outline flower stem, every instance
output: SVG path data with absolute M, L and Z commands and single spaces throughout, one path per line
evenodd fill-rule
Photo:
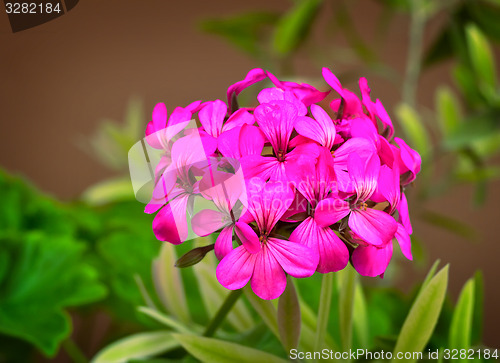
M 318 312 L 318 316 L 316 333 L 314 345 L 314 350 L 319 351 L 324 348 L 324 344 L 326 333 L 329 317 L 332 296 L 333 286 L 333 273 L 327 273 L 323 275 L 322 284 L 320 295 L 320 300 Z
M 216 331 L 223 321 L 240 296 L 242 295 L 243 289 L 237 289 L 239 290 L 234 290 L 228 295 L 216 314 L 207 327 L 202 336 L 209 337 L 213 336 Z

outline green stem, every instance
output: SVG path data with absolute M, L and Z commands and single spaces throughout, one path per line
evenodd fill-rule
M 227 297 L 221 306 L 212 320 L 207 327 L 203 335 L 203 336 L 208 337 L 213 336 L 216 331 L 223 321 L 229 312 L 243 292 L 243 289 L 239 289 L 237 290 L 233 290 Z
M 357 276 L 353 268 L 348 265 L 342 272 L 341 278 L 342 278 L 339 296 L 339 320 L 342 351 L 349 351 L 352 347 L 352 327 L 353 321 L 354 301 L 355 287 L 357 280 Z M 349 358 L 346 362 L 350 362 Z
M 333 287 L 333 273 L 328 273 L 323 275 L 322 284 L 320 295 L 320 301 L 319 305 L 318 314 L 317 326 L 314 345 L 314 351 L 320 351 L 324 346 L 325 337 L 327 329 L 329 317 L 331 303 Z
M 74 363 L 88 363 L 88 360 L 80 349 L 71 338 L 68 338 L 62 342 L 62 346 L 64 350 Z
M 422 6 L 420 0 L 410 0 L 411 12 L 411 16 L 409 34 L 409 43 L 405 79 L 403 87 L 403 101 L 412 107 L 415 107 L 416 101 L 416 93 L 421 66 L 422 46 L 423 31 L 426 21 L 426 15 L 424 6 Z

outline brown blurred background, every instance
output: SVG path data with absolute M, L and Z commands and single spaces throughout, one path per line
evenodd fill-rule
M 79 140 L 92 134 L 103 119 L 123 120 L 130 99 L 134 97 L 141 99 L 148 114 L 157 102 L 165 102 L 169 109 L 199 99 L 206 100 L 224 97 L 227 86 L 243 78 L 248 70 L 259 65 L 219 38 L 201 32 L 198 25 L 200 20 L 209 17 L 228 15 L 247 10 L 272 10 L 283 11 L 291 5 L 288 0 L 240 2 L 228 0 L 213 2 L 196 0 L 188 1 L 146 1 L 108 0 L 104 1 L 82 1 L 68 14 L 40 26 L 12 34 L 6 14 L 0 15 L 0 107 L 1 113 L 0 166 L 11 172 L 21 174 L 34 181 L 39 188 L 65 200 L 75 199 L 87 187 L 113 174 L 77 146 Z M 500 315 L 497 308 L 500 297 L 498 286 L 500 241 L 496 224 L 499 220 L 500 182 L 491 185 L 486 203 L 482 208 L 471 207 L 472 189 L 468 186 L 458 187 L 427 204 L 427 208 L 452 216 L 475 227 L 480 235 L 474 243 L 414 219 L 414 227 L 428 252 L 429 264 L 438 258 L 451 265 L 450 290 L 455 300 L 462 285 L 478 268 L 484 272 L 486 288 L 485 303 L 485 344 L 499 346 L 497 328 L 500 324 Z M 406 57 L 408 18 L 401 13 L 392 24 L 385 47 L 379 51 L 385 61 L 400 71 L 404 69 Z M 443 64 L 425 72 L 420 82 L 418 103 L 433 107 L 435 86 L 444 82 L 451 83 L 449 76 L 450 64 Z M 380 13 L 381 7 L 374 1 L 357 1 L 354 11 L 356 25 L 366 39 L 370 38 L 375 19 Z M 373 96 L 381 99 L 391 114 L 400 97 L 400 85 L 375 76 L 369 76 Z M 320 76 L 320 68 L 299 55 L 294 64 L 300 76 Z M 333 49 L 336 44 L 346 44 L 342 36 L 329 37 L 319 32 L 313 35 L 317 43 Z M 406 264 L 402 272 L 407 288 L 423 275 L 426 268 L 417 273 Z M 324 65 L 339 73 L 350 68 L 333 62 Z M 431 37 L 433 28 L 439 28 L 439 21 L 435 21 L 426 37 Z

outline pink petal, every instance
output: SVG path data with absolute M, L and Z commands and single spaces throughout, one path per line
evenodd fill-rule
M 401 250 L 404 256 L 409 260 L 413 260 L 412 254 L 411 251 L 411 241 L 410 237 L 408 233 L 402 224 L 398 223 L 398 226 L 397 231 L 395 237 L 397 240 Z
M 219 136 L 222 131 L 222 125 L 227 112 L 227 106 L 222 100 L 216 100 L 212 102 L 208 102 L 199 112 L 199 118 L 202 125 L 206 132 L 210 135 L 216 138 Z
M 284 291 L 286 287 L 286 277 L 285 273 L 269 248 L 265 245 L 260 253 L 251 256 L 256 256 L 255 263 L 251 284 L 252 289 L 256 295 L 265 300 L 271 300 L 280 296 Z
M 230 104 L 233 93 L 237 96 L 246 88 L 266 78 L 267 76 L 266 72 L 262 69 L 257 68 L 249 71 L 244 79 L 230 86 L 227 91 L 228 104 Z
M 329 149 L 331 149 L 335 142 L 336 131 L 333 122 L 327 113 L 319 106 L 315 105 L 311 105 L 311 111 L 315 119 L 308 117 L 298 117 L 295 124 L 296 131 L 301 135 L 309 138 L 319 143 Z
M 219 283 L 228 289 L 233 290 L 239 289 L 245 286 L 251 278 L 253 273 L 257 255 L 255 254 L 250 254 L 243 246 L 239 246 L 224 257 L 218 265 L 216 269 L 216 276 Z
M 288 241 L 275 238 L 269 238 L 267 244 L 270 251 L 283 269 L 289 274 L 294 277 L 300 278 L 312 276 L 317 268 L 319 257 L 317 251 L 297 242 Z
M 377 246 L 382 246 L 391 241 L 395 234 L 397 229 L 397 223 L 392 216 L 382 211 L 376 210 L 368 207 L 366 210 L 354 210 L 350 215 L 348 223 L 350 228 L 360 237 L 368 243 Z
M 375 154 L 377 150 L 374 144 L 370 140 L 363 138 L 352 138 L 348 140 L 334 152 L 335 164 L 344 168 L 347 169 L 347 162 L 349 155 L 355 153 L 362 159 L 367 159 L 370 155 Z
M 189 197 L 188 195 L 181 195 L 173 200 L 162 208 L 155 217 L 153 221 L 153 231 L 157 239 L 161 241 L 166 241 L 176 245 L 184 242 L 188 235 L 186 216 L 187 204 Z
M 394 140 L 400 148 L 400 154 L 402 165 L 400 165 L 401 171 L 402 173 L 408 170 L 411 172 L 411 177 L 407 180 L 406 184 L 412 182 L 415 178 L 416 174 L 420 173 L 421 163 L 421 158 L 418 152 L 409 147 L 404 140 L 396 137 Z
M 328 198 L 319 202 L 315 210 L 314 218 L 316 222 L 319 226 L 326 227 L 331 225 L 339 221 L 345 217 L 350 213 L 350 208 L 349 203 L 341 199 L 335 198 Z
M 357 272 L 362 275 L 373 277 L 378 276 L 384 273 L 391 259 L 393 251 L 392 243 L 388 243 L 385 247 L 379 248 L 372 246 L 359 246 L 352 252 L 352 263 Z
M 410 236 L 413 232 L 409 214 L 408 204 L 407 199 L 404 193 L 401 193 L 401 199 L 399 203 L 397 208 L 399 216 L 399 221 L 405 228 Z
M 228 254 L 233 250 L 233 243 L 232 239 L 233 235 L 233 226 L 228 226 L 223 229 L 217 238 L 215 245 L 214 251 L 216 256 L 220 261 Z
M 240 159 L 241 156 L 238 145 L 238 140 L 240 136 L 241 127 L 235 127 L 221 133 L 217 140 L 217 148 L 225 158 Z
M 384 132 L 383 130 L 382 134 L 388 133 L 387 134 L 386 138 L 390 140 L 394 135 L 394 128 L 391 120 L 387 112 L 379 99 L 377 99 L 375 103 L 375 107 L 377 115 L 384 126 Z
M 283 101 L 273 101 L 273 103 L 266 103 L 259 106 L 254 110 L 254 115 L 261 129 L 271 144 L 276 153 L 286 153 L 288 147 L 288 143 L 293 130 L 294 124 L 297 117 L 297 109 L 291 102 Z
M 154 126 L 154 130 L 157 131 L 165 128 L 167 124 L 167 109 L 165 104 L 163 103 L 157 103 L 153 110 L 152 117 L 152 121 Z
M 261 249 L 261 244 L 259 238 L 255 232 L 248 224 L 241 222 L 236 222 L 235 229 L 236 233 L 243 245 L 247 250 L 248 252 L 253 253 L 258 253 Z
M 321 273 L 326 273 L 341 270 L 346 267 L 349 260 L 349 252 L 346 246 L 335 233 L 329 228 L 324 228 L 319 226 L 312 217 L 309 217 L 300 224 L 293 232 L 290 237 L 290 241 L 295 241 L 303 244 L 317 252 L 319 256 L 319 261 L 317 271 Z
M 283 163 L 279 162 L 275 157 L 264 157 L 260 155 L 247 155 L 240 159 L 241 164 L 244 173 L 245 179 L 249 180 L 255 177 L 261 178 L 265 180 L 269 179 L 271 176 L 275 180 L 281 177 L 286 178 L 286 175 Z
M 224 131 L 226 131 L 236 127 L 245 125 L 245 124 L 249 125 L 253 125 L 255 122 L 254 116 L 245 109 L 239 109 L 231 115 L 224 125 L 222 129 Z
M 242 125 L 240 133 L 238 142 L 241 156 L 252 155 L 260 155 L 264 146 L 265 141 L 265 137 L 261 130 L 257 127 L 249 125 Z
M 222 228 L 231 222 L 227 220 L 226 215 L 218 211 L 213 210 L 209 209 L 204 209 L 196 214 L 192 219 L 191 224 L 194 233 L 200 236 L 206 236 Z

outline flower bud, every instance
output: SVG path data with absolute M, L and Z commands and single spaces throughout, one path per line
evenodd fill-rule
M 215 243 L 210 245 L 196 248 L 188 252 L 182 256 L 176 261 L 175 266 L 179 268 L 184 268 L 192 266 L 200 262 L 204 258 L 206 254 L 214 249 Z

